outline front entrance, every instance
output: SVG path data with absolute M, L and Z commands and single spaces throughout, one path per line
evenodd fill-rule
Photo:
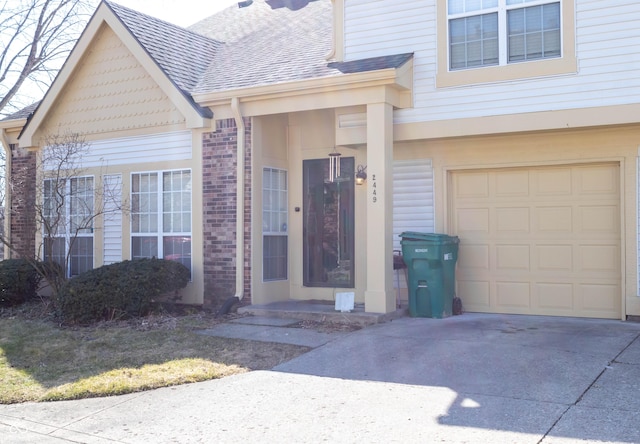
M 354 181 L 355 161 L 353 157 L 340 158 L 340 167 L 341 175 L 329 181 L 329 159 L 303 160 L 303 282 L 305 287 L 318 287 L 351 288 L 355 287 L 354 268 Z

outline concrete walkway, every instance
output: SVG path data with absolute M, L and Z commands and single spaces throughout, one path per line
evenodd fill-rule
M 219 380 L 109 398 L 65 402 L 0 406 L 0 443 L 105 443 L 288 442 L 509 443 L 640 442 L 640 324 L 612 321 L 540 317 L 466 314 L 442 320 L 403 318 L 350 333 L 338 334 L 304 355 L 268 371 L 253 372 Z M 260 325 L 246 325 L 246 336 L 255 335 Z M 273 339 L 290 337 L 277 329 Z M 267 327 L 300 332 L 286 327 Z

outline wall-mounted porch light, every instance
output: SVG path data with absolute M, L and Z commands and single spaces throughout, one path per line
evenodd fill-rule
M 366 170 L 366 166 L 358 165 L 357 170 L 355 176 L 355 181 L 356 185 L 363 185 L 367 178 L 367 175 L 365 171 Z
M 341 153 L 337 152 L 335 146 L 333 150 L 329 155 L 329 182 L 333 182 L 340 177 L 340 159 Z

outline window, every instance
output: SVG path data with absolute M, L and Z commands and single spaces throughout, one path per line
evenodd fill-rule
M 556 1 L 542 0 L 448 0 L 450 63 L 450 69 L 460 69 L 556 57 L 561 55 L 560 3 Z
M 288 276 L 288 228 L 287 224 L 288 216 L 288 196 L 287 171 L 273 168 L 263 168 L 263 281 L 286 280 Z
M 560 7 L 559 3 L 552 3 L 507 10 L 508 63 L 554 57 L 559 57 L 561 53 Z M 508 3 L 516 3 L 516 0 L 508 0 Z
M 66 268 L 66 276 L 75 276 L 93 268 L 94 177 L 78 177 L 64 180 L 46 179 L 44 183 L 43 229 L 44 243 L 44 258 L 57 263 Z
M 438 69 L 437 86 L 441 87 L 571 73 L 577 72 L 577 63 L 575 55 L 575 0 L 438 0 Z
M 190 170 L 137 173 L 132 174 L 131 187 L 131 254 L 133 259 L 158 257 L 178 261 L 191 270 L 191 195 L 192 183 Z

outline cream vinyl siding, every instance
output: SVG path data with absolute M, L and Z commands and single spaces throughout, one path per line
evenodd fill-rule
M 393 170 L 393 246 L 394 250 L 401 250 L 400 239 L 399 235 L 404 231 L 434 232 L 434 192 L 433 169 L 431 159 L 418 159 L 414 160 L 394 161 Z
M 104 195 L 106 199 L 104 203 L 103 248 L 103 265 L 106 265 L 122 261 L 122 210 L 117 207 L 122 201 L 122 174 L 104 175 L 103 177 Z
M 75 66 L 65 66 L 52 88 L 53 92 L 57 90 L 56 84 L 64 84 L 55 100 L 55 104 L 51 103 L 44 122 L 46 126 L 45 133 L 72 128 L 74 132 L 86 135 L 100 135 L 104 137 L 117 131 L 138 130 L 145 128 L 158 128 L 169 125 L 182 125 L 185 121 L 184 115 L 167 95 L 134 53 L 130 51 L 123 39 L 117 35 L 111 27 L 104 25 L 97 31 L 88 48 L 83 45 L 88 44 L 82 37 L 78 43 L 80 52 L 84 48 L 84 55 L 72 54 L 70 61 L 75 60 Z M 64 75 L 71 75 L 65 80 Z
M 386 1 L 348 0 L 345 6 L 345 60 L 355 60 L 369 57 L 414 52 L 414 108 L 395 111 L 394 123 L 407 123 L 502 115 L 638 103 L 640 99 L 640 77 L 633 65 L 637 58 L 637 49 L 640 45 L 640 35 L 637 31 L 637 24 L 640 20 L 640 3 L 635 0 L 620 0 L 615 2 L 575 0 L 576 14 L 576 50 L 578 65 L 577 73 L 444 88 L 436 88 L 437 58 L 437 45 L 446 45 L 446 41 L 439 41 L 436 26 L 436 0 Z M 536 61 L 526 62 L 534 71 Z
M 143 163 L 155 160 L 169 161 L 188 160 L 192 158 L 192 139 L 190 130 L 149 135 L 89 142 L 89 152 L 82 159 L 83 167 L 93 167 L 123 165 L 135 163 Z
M 619 319 L 621 315 L 621 290 L 620 174 L 618 164 L 605 163 L 567 166 L 460 171 L 451 173 L 454 233 L 461 239 L 457 273 L 457 294 L 461 297 L 466 311 L 607 318 Z

